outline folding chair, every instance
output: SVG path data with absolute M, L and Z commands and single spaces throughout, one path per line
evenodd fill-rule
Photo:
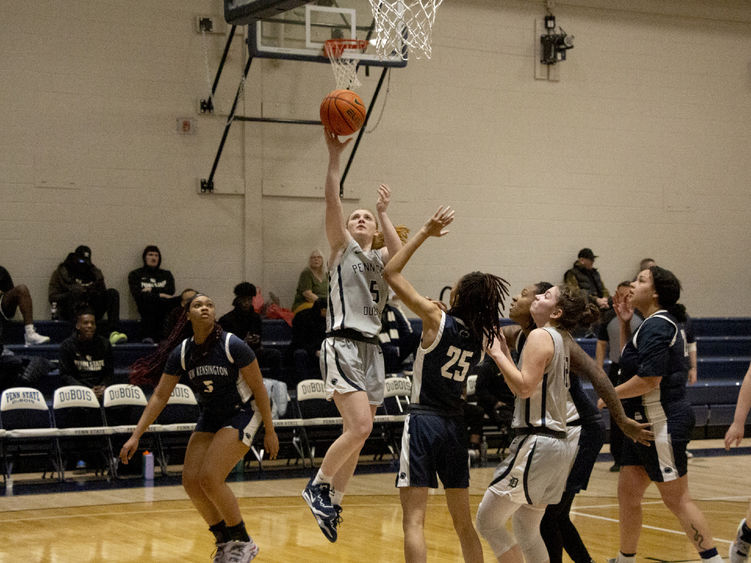
M 374 426 L 380 427 L 380 435 L 393 459 L 398 459 L 400 450 L 402 429 L 407 412 L 411 391 L 411 381 L 405 377 L 388 377 L 385 379 L 384 398 L 383 403 L 376 412 Z
M 40 390 L 27 387 L 15 387 L 3 391 L 0 400 L 0 423 L 4 434 L 2 451 L 4 466 L 3 478 L 7 482 L 11 477 L 14 465 L 20 458 L 43 457 L 52 468 L 51 473 L 57 472 L 60 481 L 64 480 L 64 472 L 58 440 L 58 432 L 53 426 L 49 409 Z M 45 466 L 42 478 L 46 478 L 47 470 Z
M 186 385 L 178 383 L 173 390 L 165 406 L 152 427 L 156 435 L 158 445 L 157 452 L 157 459 L 163 475 L 167 475 L 167 470 L 170 459 L 170 453 L 176 450 L 181 450 L 184 458 L 184 453 L 199 416 L 199 407 L 192 389 Z
M 110 437 L 113 431 L 105 426 L 104 414 L 92 389 L 84 386 L 71 385 L 58 388 L 55 392 L 53 398 L 53 407 L 54 421 L 59 433 L 60 448 L 64 463 L 70 453 L 104 461 L 104 465 L 95 469 L 97 473 L 101 468 L 103 473 L 108 470 L 112 478 L 117 477 L 117 468 Z
M 328 447 L 341 433 L 342 420 L 333 401 L 326 400 L 325 387 L 324 381 L 320 379 L 309 379 L 298 382 L 296 399 L 294 404 L 298 414 L 302 421 L 307 439 L 309 458 L 313 466 L 314 464 L 316 445 L 324 445 Z
M 104 392 L 103 397 L 104 414 L 107 427 L 111 429 L 112 433 L 111 439 L 114 453 L 117 453 L 133 431 L 147 403 L 145 395 L 139 386 L 127 384 L 115 384 L 107 387 Z M 140 440 L 139 451 L 158 451 L 158 444 L 156 439 L 153 435 L 153 430 L 151 426 Z M 140 474 L 140 466 L 132 463 L 125 467 L 120 466 L 121 471 L 130 474 Z

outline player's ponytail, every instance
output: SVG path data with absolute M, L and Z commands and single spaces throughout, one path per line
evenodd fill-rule
M 584 294 L 579 288 L 566 284 L 562 285 L 558 285 L 559 295 L 557 306 L 562 310 L 561 316 L 555 319 L 551 319 L 551 323 L 557 327 L 569 331 L 571 331 L 579 325 L 584 325 L 589 326 L 599 318 L 599 309 L 594 303 L 588 303 Z
M 686 322 L 686 310 L 684 306 L 678 302 L 682 288 L 679 280 L 672 272 L 668 270 L 655 265 L 649 268 L 652 275 L 653 283 L 659 306 L 665 309 L 679 322 Z
M 457 284 L 454 300 L 450 305 L 449 314 L 458 317 L 464 322 L 473 338 L 482 343 L 492 344 L 496 333 L 501 328 L 500 315 L 505 306 L 505 299 L 509 294 L 509 285 L 506 280 L 492 274 L 477 272 L 472 272 L 462 277 Z

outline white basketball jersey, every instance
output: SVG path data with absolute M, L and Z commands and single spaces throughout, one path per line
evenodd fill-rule
M 554 343 L 554 353 L 549 365 L 533 394 L 527 399 L 516 398 L 512 426 L 514 428 L 543 428 L 554 431 L 566 431 L 566 421 L 568 416 L 569 360 L 561 334 L 553 327 L 543 327 L 551 336 Z M 524 359 L 528 349 L 524 348 L 520 360 L 520 370 L 524 365 Z
M 348 244 L 336 262 L 329 267 L 329 277 L 327 331 L 346 329 L 353 329 L 369 337 L 376 337 L 381 329 L 381 315 L 388 297 L 388 286 L 382 276 L 384 264 L 379 250 L 363 251 L 354 239 L 350 239 Z

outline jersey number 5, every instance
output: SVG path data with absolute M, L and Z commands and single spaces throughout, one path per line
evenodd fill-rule
M 380 290 L 379 292 L 378 284 L 376 280 L 372 280 L 371 279 L 370 290 L 374 303 L 378 304 L 380 299 Z
M 212 393 L 213 391 L 213 380 L 204 380 L 203 383 L 204 384 L 206 393 Z
M 470 367 L 469 361 L 473 355 L 472 351 L 465 350 L 452 346 L 450 346 L 447 352 L 449 359 L 441 368 L 441 375 L 446 378 L 461 382 L 465 380 Z

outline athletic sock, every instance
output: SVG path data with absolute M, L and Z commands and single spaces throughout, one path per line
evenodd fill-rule
M 227 532 L 227 528 L 226 524 L 224 520 L 220 521 L 220 522 L 209 527 L 209 531 L 212 532 L 216 539 L 216 543 L 224 543 L 230 540 Z
M 616 562 L 619 563 L 636 563 L 636 553 L 626 554 L 619 552 L 618 558 L 617 558 Z
M 336 505 L 341 506 L 344 495 L 344 491 L 336 490 L 335 489 L 333 493 L 331 496 L 332 505 Z
M 717 553 L 717 548 L 713 547 L 712 549 L 708 549 L 699 553 L 699 558 L 700 556 L 702 561 L 708 561 L 711 563 L 722 563 L 722 558 Z
M 250 539 L 245 527 L 244 521 L 241 520 L 237 525 L 233 526 L 227 526 L 226 528 L 228 535 L 229 540 L 232 541 L 248 542 Z
M 750 543 L 751 543 L 751 528 L 748 527 L 747 522 L 744 518 L 741 528 L 741 535 L 740 539 L 745 542 Z
M 25 326 L 24 324 L 26 334 L 29 335 L 33 334 L 35 332 L 34 325 L 32 324 L 26 324 Z
M 319 470 L 313 480 L 313 485 L 318 485 L 322 483 L 330 484 L 331 482 L 331 478 L 332 477 L 324 475 L 320 469 Z

